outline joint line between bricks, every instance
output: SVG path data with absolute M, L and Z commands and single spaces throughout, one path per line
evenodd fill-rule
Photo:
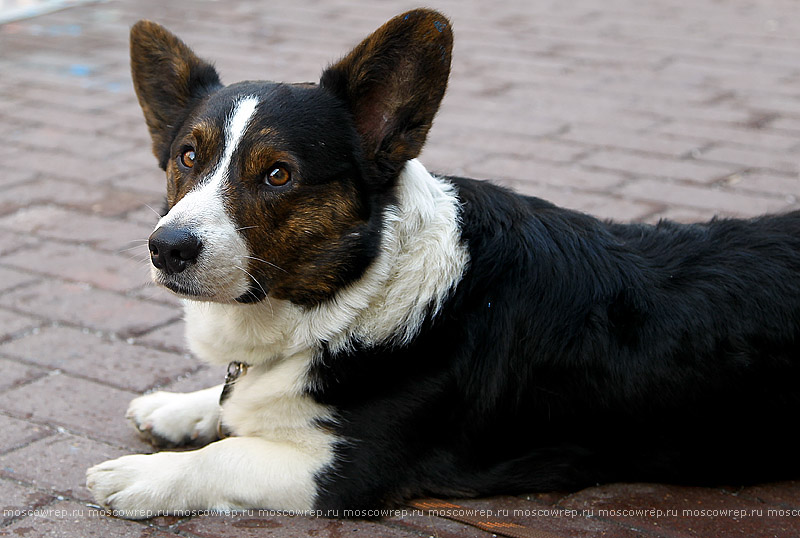
M 3 453 L 4 456 L 25 448 L 35 443 L 64 434 L 98 443 L 117 450 L 124 451 L 128 453 L 139 450 L 137 448 L 121 444 L 117 441 L 110 441 L 109 439 L 97 437 L 88 432 L 74 429 L 75 428 L 55 421 L 51 422 L 44 422 L 40 419 L 18 415 L 6 409 L 0 409 L 0 413 L 7 417 L 29 423 L 46 428 L 52 432 L 52 434 L 43 436 L 21 445 L 15 448 Z M 157 451 L 155 447 L 151 445 L 150 447 Z M 144 453 L 140 451 L 136 453 Z

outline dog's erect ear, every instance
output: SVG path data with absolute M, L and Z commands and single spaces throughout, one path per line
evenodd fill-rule
M 321 77 L 321 85 L 345 100 L 353 115 L 362 141 L 365 156 L 383 168 L 396 173 L 407 160 L 415 158 L 419 154 L 445 91 L 449 74 L 453 39 L 449 21 L 442 15 L 432 10 L 414 10 L 392 19 L 368 37 L 340 61 L 327 69 Z
M 131 28 L 130 49 L 133 84 L 153 141 L 153 150 L 162 168 L 166 167 L 171 143 L 195 101 L 202 98 L 221 86 L 217 72 L 210 64 L 198 58 L 187 45 L 163 27 L 154 22 L 142 20 Z

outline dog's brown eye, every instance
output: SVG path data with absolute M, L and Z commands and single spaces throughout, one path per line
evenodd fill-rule
M 183 152 L 180 157 L 180 163 L 186 168 L 190 169 L 194 166 L 196 155 L 194 150 L 189 149 Z
M 278 164 L 273 166 L 266 174 L 265 178 L 268 183 L 273 186 L 282 186 L 287 184 L 291 180 L 291 175 L 288 169 L 283 165 Z

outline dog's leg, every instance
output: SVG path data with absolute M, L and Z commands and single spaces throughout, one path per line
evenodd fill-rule
M 315 474 L 328 463 L 331 452 L 285 442 L 275 442 L 253 437 L 234 437 L 215 442 L 195 451 L 183 452 L 161 452 L 149 455 L 130 455 L 96 465 L 87 471 L 87 485 L 98 503 L 114 511 L 115 515 L 135 519 L 148 518 L 167 513 L 175 514 L 190 510 L 232 510 L 254 508 L 303 511 L 311 509 L 316 495 Z
M 217 439 L 217 426 L 220 414 L 219 400 L 222 389 L 222 385 L 190 393 L 176 393 L 160 391 L 142 396 L 131 401 L 126 415 L 132 422 L 140 434 L 156 446 L 171 447 L 188 444 L 205 445 Z

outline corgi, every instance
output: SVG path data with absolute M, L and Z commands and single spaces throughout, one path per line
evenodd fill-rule
M 159 165 L 166 173 L 166 210 L 149 239 L 153 281 L 184 299 L 188 346 L 201 360 L 230 367 L 225 384 L 188 394 L 156 392 L 133 399 L 127 415 L 139 432 L 159 447 L 194 445 L 196 449 L 124 456 L 89 468 L 86 482 L 97 502 L 130 519 L 195 510 L 276 509 L 339 515 L 393 506 L 418 496 L 464 497 L 579 488 L 611 481 L 663 481 L 694 484 L 731 483 L 798 477 L 792 431 L 800 405 L 800 212 L 749 219 L 716 219 L 702 224 L 621 224 L 605 221 L 479 180 L 432 175 L 417 159 L 447 86 L 452 54 L 451 22 L 439 12 L 418 9 L 393 18 L 321 74 L 319 84 L 249 81 L 223 86 L 215 69 L 164 27 L 142 20 L 131 29 L 132 76 Z

